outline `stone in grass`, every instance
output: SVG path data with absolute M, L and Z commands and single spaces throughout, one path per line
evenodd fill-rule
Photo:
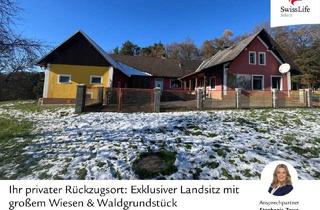
M 155 178 L 161 175 L 169 175 L 174 173 L 178 170 L 174 164 L 176 159 L 176 154 L 175 152 L 165 151 L 160 151 L 158 152 L 152 152 L 144 153 L 140 154 L 138 158 L 133 162 L 132 168 L 136 175 L 141 179 L 150 179 Z

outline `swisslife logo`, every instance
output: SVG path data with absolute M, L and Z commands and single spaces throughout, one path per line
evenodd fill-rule
M 281 6 L 281 15 L 285 17 L 292 17 L 294 13 L 310 13 L 311 11 L 311 9 L 308 4 L 301 5 L 303 4 L 303 1 L 303 0 L 294 0 L 289 0 L 289 6 Z M 298 2 L 302 2 L 301 4 L 296 3 Z M 305 1 L 305 2 L 308 0 L 304 0 Z
M 271 0 L 271 8 L 270 14 L 271 20 L 271 27 L 275 27 L 292 25 L 307 24 L 320 24 L 320 0 Z

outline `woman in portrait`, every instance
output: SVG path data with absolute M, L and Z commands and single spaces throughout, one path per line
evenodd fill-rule
M 286 195 L 291 192 L 293 188 L 291 180 L 291 177 L 288 168 L 285 164 L 279 164 L 276 168 L 273 174 L 273 180 L 271 185 L 268 191 L 271 194 L 277 196 L 282 196 Z

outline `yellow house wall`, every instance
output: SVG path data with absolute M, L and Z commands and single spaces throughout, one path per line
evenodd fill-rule
M 90 92 L 91 87 L 102 87 L 100 86 L 109 87 L 109 67 L 84 66 L 72 65 L 51 64 L 50 67 L 49 73 L 48 94 L 48 98 L 59 98 L 72 99 L 76 97 L 76 90 L 78 84 L 87 84 L 87 92 Z M 94 85 L 90 84 L 90 75 L 101 76 L 103 77 L 102 85 Z M 64 75 L 62 74 L 71 75 L 71 83 L 63 84 L 59 83 L 58 79 L 59 75 Z M 91 90 L 92 92 L 96 91 Z

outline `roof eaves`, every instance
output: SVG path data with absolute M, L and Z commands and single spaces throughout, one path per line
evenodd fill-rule
M 216 54 L 209 58 L 208 58 L 202 62 L 198 68 L 197 68 L 196 72 L 200 72 L 203 68 L 204 70 L 203 66 L 204 67 L 211 61 L 219 55 L 217 54 L 219 54 L 223 51 L 219 50 Z
M 152 74 L 148 73 L 138 69 L 132 67 L 127 65 L 120 62 L 118 64 L 121 66 L 122 70 L 122 72 L 128 76 L 128 77 L 135 76 L 152 76 Z

